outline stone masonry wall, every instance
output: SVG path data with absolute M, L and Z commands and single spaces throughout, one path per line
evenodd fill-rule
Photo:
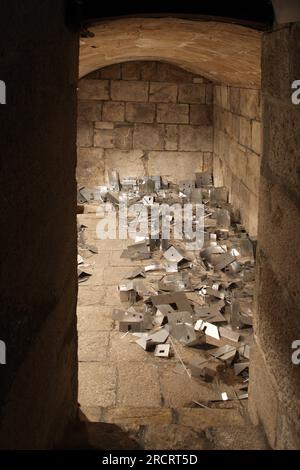
M 79 184 L 91 186 L 104 183 L 107 169 L 117 169 L 121 176 L 139 176 L 160 174 L 174 181 L 194 177 L 194 173 L 212 167 L 213 136 L 213 127 L 212 84 L 206 80 L 169 64 L 149 61 L 151 62 L 131 62 L 110 66 L 99 70 L 80 80 L 78 98 L 78 155 L 77 178 Z
M 251 237 L 255 238 L 257 234 L 257 224 L 259 181 L 261 157 L 261 113 L 260 90 L 238 88 L 221 85 L 214 88 L 214 186 L 228 186 L 230 201 L 239 212 L 243 223 Z
M 292 82 L 300 79 L 300 23 L 287 25 L 264 35 L 263 46 L 262 77 L 263 117 L 263 147 L 259 212 L 258 248 L 257 308 L 255 318 L 255 344 L 250 365 L 250 408 L 254 422 L 258 420 L 263 424 L 272 447 L 279 449 L 300 449 L 300 396 L 300 366 L 292 363 L 292 343 L 300 338 L 300 246 L 299 242 L 300 222 L 300 105 L 291 104 Z

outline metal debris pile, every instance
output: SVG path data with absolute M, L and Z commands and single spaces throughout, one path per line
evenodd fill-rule
M 140 202 L 149 208 L 156 203 L 175 204 L 196 203 L 204 205 L 204 245 L 199 249 L 188 250 L 190 240 L 162 239 L 160 234 L 155 237 L 139 237 L 123 251 L 121 257 L 142 263 L 119 283 L 118 289 L 124 309 L 113 309 L 112 318 L 119 323 L 119 330 L 126 336 L 129 332 L 135 337 L 137 346 L 158 357 L 169 358 L 175 355 L 179 359 L 178 367 L 189 376 L 213 383 L 220 367 L 230 370 L 241 381 L 235 397 L 229 397 L 226 392 L 222 393 L 221 400 L 247 398 L 248 369 L 252 336 L 252 322 L 254 279 L 254 258 L 255 246 L 238 220 L 238 216 L 228 202 L 228 190 L 224 187 L 213 187 L 211 172 L 196 173 L 194 180 L 181 182 L 177 184 L 164 181 L 160 176 L 137 178 L 128 176 L 120 182 L 117 172 L 111 172 L 108 186 L 96 188 L 92 199 L 111 202 L 116 210 L 125 197 L 129 204 Z M 191 361 L 183 360 L 178 345 L 194 348 L 199 352 L 199 359 Z M 88 201 L 92 193 L 82 188 L 79 193 Z M 169 221 L 174 234 L 175 224 L 174 217 L 170 214 Z M 193 212 L 192 222 L 194 229 L 199 222 Z
M 85 231 L 88 228 L 85 225 L 77 223 L 77 243 L 78 247 L 77 262 L 77 267 L 78 281 L 79 283 L 87 281 L 92 274 L 92 270 L 93 266 L 89 263 L 86 262 L 86 258 L 88 258 L 94 254 L 98 253 L 97 247 L 86 242 Z

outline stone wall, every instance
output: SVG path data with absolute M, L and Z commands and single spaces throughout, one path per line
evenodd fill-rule
M 224 185 L 228 187 L 230 200 L 234 207 L 239 210 L 242 221 L 251 237 L 255 238 L 257 234 L 257 224 L 259 181 L 261 157 L 261 113 L 260 90 L 239 88 L 222 85 L 214 87 L 214 185 L 219 186 Z
M 262 83 L 263 109 L 263 150 L 260 191 L 258 245 L 257 309 L 255 317 L 255 340 L 256 346 L 251 357 L 250 384 L 250 407 L 253 420 L 262 422 L 272 447 L 280 449 L 300 449 L 300 421 L 299 417 L 300 403 L 300 366 L 292 363 L 292 342 L 300 339 L 300 246 L 299 242 L 300 222 L 300 105 L 293 105 L 291 99 L 291 82 L 300 79 L 300 23 L 285 26 L 265 35 L 263 40 Z
M 79 82 L 78 123 L 78 159 L 77 176 L 79 184 L 86 185 L 104 184 L 106 170 L 114 168 L 118 170 L 121 176 L 139 176 L 160 174 L 173 180 L 193 178 L 195 172 L 212 167 L 213 129 L 212 84 L 206 80 L 169 64 L 149 61 L 151 62 L 130 62 L 107 67 L 87 76 Z
M 2 255 L 0 314 L 0 339 L 6 343 L 7 352 L 6 365 L 0 365 L 0 449 L 50 449 L 63 435 L 65 428 L 77 414 L 77 353 L 76 308 L 77 283 L 76 242 L 76 95 L 78 64 L 78 36 L 65 28 L 65 1 L 31 0 L 22 5 L 16 0 L 1 4 L 0 78 L 7 84 L 7 105 L 0 105 L 1 171 L 0 175 L 3 200 L 1 212 L 5 225 L 0 235 Z

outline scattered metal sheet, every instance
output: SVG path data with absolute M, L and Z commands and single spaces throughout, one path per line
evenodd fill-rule
M 176 309 L 180 311 L 188 311 L 192 313 L 193 313 L 193 311 L 192 307 L 187 298 L 184 292 L 175 292 L 171 294 L 161 294 L 153 296 L 151 296 L 151 300 L 154 306 L 155 305 L 156 306 L 164 304 L 168 304 L 172 306 L 176 306 Z
M 220 336 L 225 339 L 234 342 L 238 342 L 240 337 L 240 333 L 234 331 L 227 327 L 224 327 L 220 326 L 219 329 Z
M 133 279 L 138 277 L 142 277 L 144 278 L 146 277 L 144 269 L 140 268 L 135 268 L 131 273 L 126 276 L 126 279 Z
M 200 319 L 199 321 L 198 319 L 194 327 L 194 329 L 197 331 L 202 331 L 206 335 L 216 339 L 220 339 L 220 337 L 219 328 L 215 325 L 208 322 L 204 321 Z
M 169 357 L 170 353 L 170 344 L 157 344 L 154 351 L 154 356 L 159 357 Z
M 217 271 L 221 270 L 225 268 L 236 260 L 236 257 L 234 256 L 230 253 L 226 253 L 222 255 L 221 254 L 218 262 L 214 267 L 215 271 Z
M 195 188 L 195 181 L 187 180 L 182 180 L 184 181 L 180 181 L 178 187 L 179 185 L 179 190 L 185 195 L 189 195 L 191 191 Z
M 234 370 L 236 375 L 239 375 L 248 368 L 249 368 L 249 362 L 242 362 L 240 363 L 235 363 L 234 366 Z
M 111 190 L 114 191 L 119 192 L 120 190 L 120 184 L 118 172 L 115 170 L 108 170 L 108 184 Z

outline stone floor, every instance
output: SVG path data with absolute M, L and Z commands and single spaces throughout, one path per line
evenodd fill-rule
M 79 284 L 78 305 L 79 367 L 79 398 L 81 421 L 93 423 L 108 423 L 117 425 L 139 444 L 144 449 L 263 449 L 267 447 L 264 437 L 259 430 L 249 425 L 246 401 L 227 403 L 225 408 L 201 408 L 192 402 L 206 403 L 216 392 L 214 386 L 174 370 L 179 360 L 175 357 L 165 359 L 155 357 L 135 344 L 135 339 L 130 333 L 125 336 L 118 331 L 118 326 L 111 318 L 112 308 L 124 308 L 120 301 L 117 286 L 120 280 L 136 266 L 149 263 L 120 258 L 121 252 L 132 241 L 114 240 L 98 240 L 96 236 L 97 219 L 93 206 L 85 206 L 86 213 L 78 215 L 78 222 L 87 226 L 86 233 L 87 242 L 96 245 L 99 251 L 85 260 L 93 266 L 93 275 L 85 282 Z M 198 355 L 199 351 L 178 345 L 179 351 L 184 360 Z M 220 391 L 227 391 L 230 385 L 222 383 Z

